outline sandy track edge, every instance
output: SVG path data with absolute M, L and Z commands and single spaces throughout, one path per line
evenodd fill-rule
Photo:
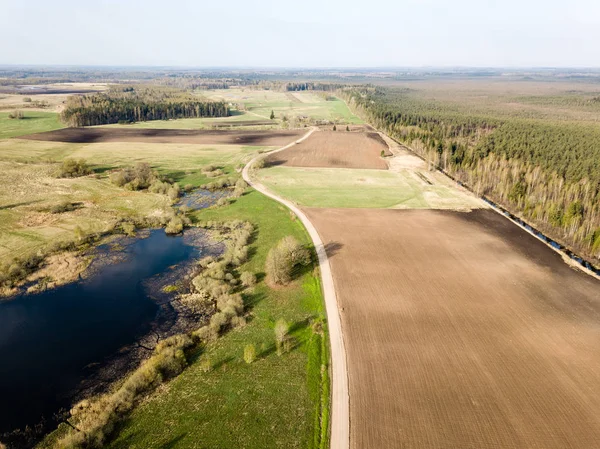
M 349 449 L 349 395 L 346 353 L 342 332 L 336 292 L 329 262 L 324 245 L 315 227 L 304 213 L 292 203 L 272 193 L 263 185 L 251 179 L 250 174 L 250 168 L 254 162 L 263 156 L 259 155 L 253 159 L 243 168 L 242 175 L 245 181 L 256 190 L 289 208 L 301 221 L 309 233 L 317 252 L 322 281 L 322 285 L 327 317 L 330 340 L 332 373 L 331 378 L 331 434 L 330 449 Z M 271 154 L 285 150 L 306 139 L 318 129 L 313 127 L 308 133 L 296 141 L 269 153 Z

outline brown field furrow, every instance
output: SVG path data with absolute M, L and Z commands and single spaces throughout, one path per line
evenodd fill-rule
M 269 166 L 280 165 L 303 167 L 359 168 L 387 170 L 388 166 L 385 160 L 381 158 L 381 151 L 386 155 L 391 155 L 388 146 L 377 132 L 349 132 L 341 131 L 322 131 L 316 132 L 303 142 L 288 149 L 269 156 L 267 162 Z
M 600 282 L 565 265 L 560 256 L 533 237 L 491 210 L 483 209 L 467 213 L 444 211 L 405 210 L 305 209 L 327 247 L 339 300 L 349 368 L 351 448 L 488 449 L 537 448 L 543 449 L 600 448 Z
M 28 135 L 18 137 L 22 139 L 44 141 L 54 141 L 74 143 L 121 142 L 181 143 L 202 144 L 243 145 L 254 146 L 280 146 L 290 143 L 304 134 L 306 130 L 279 130 L 275 131 L 265 130 L 196 130 L 174 129 L 131 129 L 99 128 L 93 127 L 91 128 L 68 128 L 47 132 Z

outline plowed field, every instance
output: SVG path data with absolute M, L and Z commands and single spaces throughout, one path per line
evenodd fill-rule
M 378 133 L 372 132 L 318 131 L 314 133 L 307 139 L 301 143 L 283 151 L 273 154 L 267 158 L 268 165 L 281 165 L 301 167 L 361 168 L 381 169 L 385 171 L 388 167 L 386 163 L 381 157 L 382 150 L 387 155 L 391 155 L 388 146 Z
M 340 209 L 305 209 L 321 236 L 329 254 L 340 307 L 349 367 L 351 448 L 488 449 L 537 448 L 541 449 L 600 448 L 600 282 L 569 267 L 545 245 L 493 211 L 482 209 L 467 213 L 444 211 Z
M 254 131 L 238 130 L 226 131 L 202 130 L 168 129 L 141 129 L 137 128 L 127 129 L 105 128 L 67 128 L 54 131 L 20 136 L 21 139 L 44 141 L 55 141 L 73 143 L 122 142 L 182 143 L 203 144 L 243 145 L 254 146 L 281 146 L 286 145 L 305 134 L 307 130 L 264 131 L 260 130 Z

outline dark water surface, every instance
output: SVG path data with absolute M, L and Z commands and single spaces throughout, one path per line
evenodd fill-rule
M 62 407 L 68 407 L 74 391 L 86 375 L 86 366 L 102 361 L 125 345 L 131 343 L 148 330 L 157 313 L 158 307 L 151 297 L 152 284 L 143 282 L 177 264 L 197 258 L 201 250 L 185 238 L 167 236 L 163 230 L 154 230 L 145 238 L 132 239 L 122 252 L 123 257 L 115 263 L 100 265 L 92 276 L 79 282 L 37 294 L 19 296 L 11 300 L 0 303 L 0 433 L 39 423 L 42 418 L 49 420 Z

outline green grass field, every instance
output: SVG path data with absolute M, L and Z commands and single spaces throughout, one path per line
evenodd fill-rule
M 0 112 L 0 139 L 6 139 L 28 134 L 53 130 L 65 127 L 59 120 L 59 115 L 55 113 L 31 111 L 24 110 L 23 113 L 25 118 L 21 119 L 9 119 L 9 112 Z
M 99 125 L 99 127 L 108 127 L 154 129 L 211 129 L 227 123 L 234 123 L 237 125 L 232 129 L 264 129 L 279 128 L 279 122 L 274 121 L 272 125 L 244 125 L 244 122 L 250 122 L 260 120 L 265 120 L 265 118 L 248 112 L 232 111 L 235 113 L 229 117 L 213 118 L 187 118 L 171 120 L 156 120 L 126 124 Z M 228 129 L 227 127 L 222 129 Z
M 235 104 L 243 104 L 248 113 L 254 115 L 253 119 L 262 118 L 269 118 L 273 110 L 277 119 L 282 119 L 285 114 L 290 120 L 294 117 L 303 116 L 309 117 L 315 120 L 324 120 L 335 121 L 339 123 L 360 124 L 364 123 L 361 119 L 353 114 L 342 100 L 336 99 L 328 101 L 316 92 L 284 92 L 261 90 L 239 89 L 227 89 L 223 90 L 205 91 L 201 94 L 209 99 L 222 100 Z
M 280 166 L 260 170 L 256 175 L 259 181 L 273 191 L 303 206 L 314 207 L 374 208 L 433 208 L 456 209 L 468 207 L 475 207 L 479 204 L 477 200 L 445 184 L 428 185 L 410 170 L 396 172 L 381 170 L 358 169 L 316 168 L 301 168 Z
M 251 312 L 251 318 L 245 327 L 230 332 L 207 347 L 204 353 L 198 355 L 184 373 L 172 381 L 137 408 L 123 426 L 110 448 L 255 448 L 305 448 L 328 447 L 327 433 L 324 446 L 317 445 L 321 437 L 320 406 L 322 397 L 326 398 L 325 411 L 327 415 L 329 395 L 327 379 L 322 385 L 321 366 L 329 357 L 322 353 L 323 337 L 311 331 L 309 320 L 324 316 L 319 277 L 309 270 L 290 286 L 274 290 L 260 282 L 245 300 Z M 200 221 L 242 219 L 254 223 L 258 230 L 255 241 L 251 244 L 251 259 L 239 271 L 251 270 L 262 278 L 267 251 L 283 236 L 292 235 L 305 244 L 310 244 L 310 239 L 300 222 L 292 219 L 287 209 L 253 190 L 228 207 L 197 212 L 196 219 Z M 296 346 L 290 353 L 279 356 L 274 351 L 274 322 L 281 318 L 291 323 Z M 243 359 L 243 348 L 248 343 L 254 343 L 260 355 L 254 363 L 247 365 Z M 215 367 L 211 372 L 203 372 L 200 361 L 208 358 Z

